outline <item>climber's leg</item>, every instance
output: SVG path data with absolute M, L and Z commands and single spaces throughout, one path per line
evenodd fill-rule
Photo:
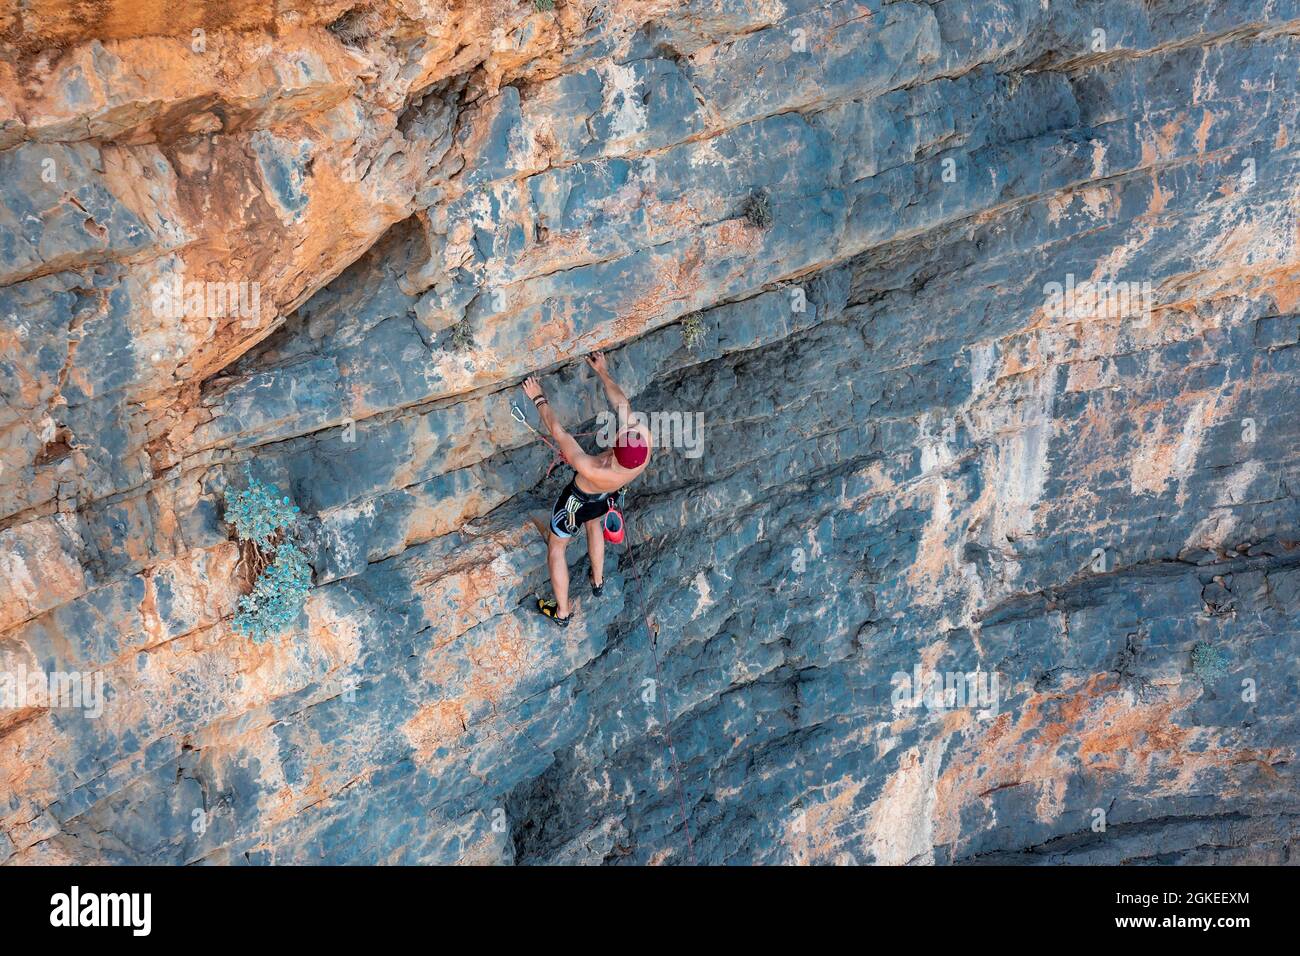
M 569 603 L 569 580 L 566 549 L 568 542 L 576 531 L 579 524 L 585 524 L 597 514 L 603 515 L 607 502 L 585 502 L 571 485 L 558 498 L 547 525 L 545 535 L 548 551 L 548 565 L 555 595 L 554 600 L 539 600 L 538 607 L 540 612 L 561 625 L 567 625 L 571 614 Z
M 566 549 L 571 534 L 569 530 L 569 512 L 566 506 L 568 495 L 566 490 L 557 502 L 550 516 L 544 519 L 539 516 L 531 518 L 546 542 L 548 568 L 554 592 L 554 599 L 538 599 L 538 611 L 559 625 L 567 626 L 571 615 L 568 597 L 569 580 Z
M 603 588 L 605 541 L 603 530 L 603 517 L 589 520 L 585 522 L 588 551 L 591 568 L 591 579 L 593 594 L 599 595 Z
M 570 615 L 568 587 L 569 589 L 569 578 L 566 551 L 568 539 L 551 532 L 548 543 L 548 566 L 555 596 L 556 616 L 566 620 Z

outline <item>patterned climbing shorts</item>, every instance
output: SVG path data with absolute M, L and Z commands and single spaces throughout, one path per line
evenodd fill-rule
M 550 523 L 551 531 L 561 538 L 570 538 L 584 522 L 602 517 L 610 510 L 613 493 L 604 493 L 590 494 L 577 489 L 572 479 L 560 495 L 555 505 Z

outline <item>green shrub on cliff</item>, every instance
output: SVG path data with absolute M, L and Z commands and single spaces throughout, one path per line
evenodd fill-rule
M 226 521 L 234 527 L 237 539 L 248 542 L 261 550 L 269 549 L 273 539 L 290 526 L 296 519 L 299 510 L 287 496 L 279 496 L 275 488 L 250 477 L 247 486 L 243 491 L 232 492 L 227 488 L 225 516 Z
M 259 644 L 279 633 L 294 623 L 301 611 L 311 584 L 312 571 L 304 554 L 291 544 L 281 543 L 276 549 L 274 559 L 259 575 L 250 594 L 241 597 L 239 604 L 240 610 L 234 621 L 235 629 Z
M 298 518 L 300 509 L 273 487 L 250 476 L 244 490 L 227 489 L 225 496 L 225 519 L 233 528 L 240 545 L 240 558 L 246 575 L 254 579 L 250 593 L 241 597 L 233 628 L 259 644 L 281 632 L 298 618 L 311 584 L 311 568 L 304 553 L 287 540 Z

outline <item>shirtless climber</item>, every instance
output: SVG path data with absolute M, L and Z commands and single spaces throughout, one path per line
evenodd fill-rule
M 541 518 L 532 519 L 547 542 L 549 571 L 555 594 L 554 600 L 538 599 L 539 611 L 560 626 L 567 626 L 571 618 L 566 547 L 580 524 L 585 526 L 590 561 L 592 593 L 599 596 L 603 588 L 604 552 L 603 520 L 616 493 L 643 472 L 649 462 L 650 431 L 634 421 L 628 397 L 609 375 L 605 357 L 598 350 L 585 359 L 602 382 L 606 395 L 617 411 L 618 429 L 615 447 L 593 456 L 586 454 L 576 440 L 564 429 L 535 376 L 528 377 L 523 384 L 524 394 L 532 400 L 565 461 L 574 469 L 575 474 L 559 496 L 548 522 Z

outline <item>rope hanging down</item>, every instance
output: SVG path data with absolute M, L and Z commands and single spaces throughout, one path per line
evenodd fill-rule
M 646 605 L 644 591 L 632 546 L 631 536 L 629 532 L 625 539 L 625 550 L 637 584 L 638 596 L 647 630 L 654 666 L 657 696 L 660 702 L 661 714 L 662 737 L 669 753 L 679 802 L 679 808 L 691 865 L 698 865 L 693 843 L 679 761 L 669 726 L 669 715 L 665 697 L 662 692 L 664 685 L 659 657 L 657 653 L 658 623 L 651 618 Z M 554 468 L 562 461 L 568 462 L 553 441 L 530 424 L 518 404 L 511 402 L 511 416 L 530 429 L 556 453 L 547 470 L 546 477 L 549 478 Z M 580 433 L 577 437 L 585 437 L 596 433 Z M 626 491 L 620 493 L 626 502 Z M 628 525 L 624 517 L 624 529 Z
M 657 649 L 658 623 L 652 621 L 645 604 L 644 592 L 632 547 L 631 537 L 628 533 L 625 547 L 637 584 L 639 599 L 647 629 L 655 669 L 656 693 L 659 698 L 661 708 L 662 734 L 671 758 L 671 763 L 679 800 L 679 807 L 691 864 L 699 865 L 695 854 L 678 758 L 669 726 L 669 716 L 665 696 L 662 692 L 664 686 Z

